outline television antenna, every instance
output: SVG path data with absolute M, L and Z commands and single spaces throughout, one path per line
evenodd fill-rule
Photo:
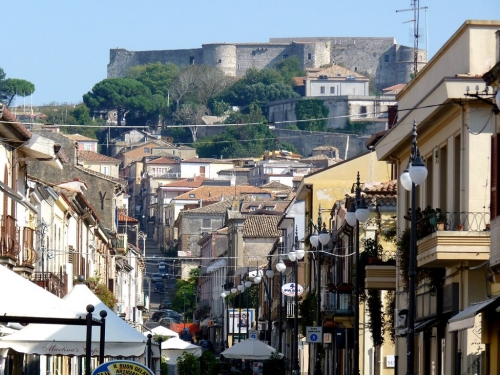
M 427 6 L 421 7 L 419 6 L 420 0 L 411 0 L 411 8 L 399 10 L 396 10 L 396 12 L 400 12 L 413 11 L 414 14 L 413 19 L 405 22 L 404 23 L 412 22 L 413 24 L 414 53 L 414 69 L 413 67 L 414 76 L 416 76 L 418 69 L 418 47 L 419 43 L 418 41 L 420 37 L 419 32 L 419 26 L 420 10 L 426 10 L 426 55 L 427 53 L 427 12 L 428 8 Z

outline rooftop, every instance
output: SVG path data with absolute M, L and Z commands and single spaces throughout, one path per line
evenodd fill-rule
M 79 133 L 73 134 L 68 134 L 60 133 L 66 137 L 78 142 L 79 141 L 98 142 L 98 140 L 93 138 L 88 137 L 83 135 L 77 134 Z
M 240 195 L 261 194 L 269 194 L 268 192 L 260 188 L 252 186 L 245 185 L 241 186 L 202 186 L 180 195 L 173 199 L 179 200 L 184 199 L 191 199 L 195 200 L 212 198 L 213 199 L 224 196 L 236 196 Z
M 244 237 L 271 237 L 276 238 L 281 236 L 282 234 L 280 230 L 278 230 L 278 223 L 281 219 L 281 215 L 256 215 L 254 216 L 250 215 L 245 217 L 243 232 Z
M 80 150 L 78 152 L 78 156 L 79 160 L 84 161 L 107 162 L 119 164 L 120 160 L 101 154 L 92 151 Z

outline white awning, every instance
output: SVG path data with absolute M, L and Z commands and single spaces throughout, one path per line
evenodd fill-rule
M 454 316 L 449 320 L 449 327 L 448 331 L 450 332 L 468 329 L 473 327 L 474 325 L 475 316 L 479 313 L 483 311 L 488 308 L 497 308 L 500 304 L 500 298 L 494 298 L 477 303 L 473 304 Z
M 227 265 L 227 259 L 223 258 L 218 260 L 213 263 L 208 267 L 206 272 L 209 273 L 214 272 L 218 269 Z

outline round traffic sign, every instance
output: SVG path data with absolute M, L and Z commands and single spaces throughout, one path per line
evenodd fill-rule
M 314 342 L 315 341 L 317 341 L 318 337 L 316 334 L 312 334 L 311 333 L 310 340 Z

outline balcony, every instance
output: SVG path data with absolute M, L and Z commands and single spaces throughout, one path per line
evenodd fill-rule
M 287 301 L 286 306 L 286 314 L 287 318 L 294 318 L 295 316 L 295 311 L 296 307 L 295 305 L 295 301 Z M 300 316 L 300 311 L 299 313 L 299 318 Z
M 1 263 L 11 265 L 11 266 L 16 265 L 20 249 L 19 242 L 19 229 L 16 225 L 16 219 L 10 216 L 6 216 L 2 221 L 1 226 L 1 232 L 0 253 Z
M 116 250 L 121 253 L 125 255 L 127 252 L 127 235 L 123 233 L 119 233 L 117 234 L 116 245 Z
M 334 322 L 342 324 L 346 327 L 351 327 L 354 313 L 353 306 L 353 294 L 341 293 L 335 291 L 333 292 L 324 292 L 322 298 L 323 303 L 322 308 L 323 315 L 325 319 L 333 318 Z
M 378 264 L 376 265 L 367 265 L 365 268 L 365 289 L 386 290 L 396 290 L 396 265 L 390 265 Z
M 446 213 L 446 220 L 444 224 L 435 223 L 435 231 L 423 238 L 417 242 L 418 249 L 417 262 L 417 267 L 448 267 L 459 262 L 465 261 L 475 263 L 479 263 L 489 260 L 490 256 L 490 226 L 489 213 L 465 212 L 454 212 L 452 213 Z
M 67 275 L 63 274 L 57 275 L 50 272 L 36 272 L 32 275 L 34 276 L 32 281 L 39 286 L 45 289 L 55 295 L 61 298 L 67 294 Z

